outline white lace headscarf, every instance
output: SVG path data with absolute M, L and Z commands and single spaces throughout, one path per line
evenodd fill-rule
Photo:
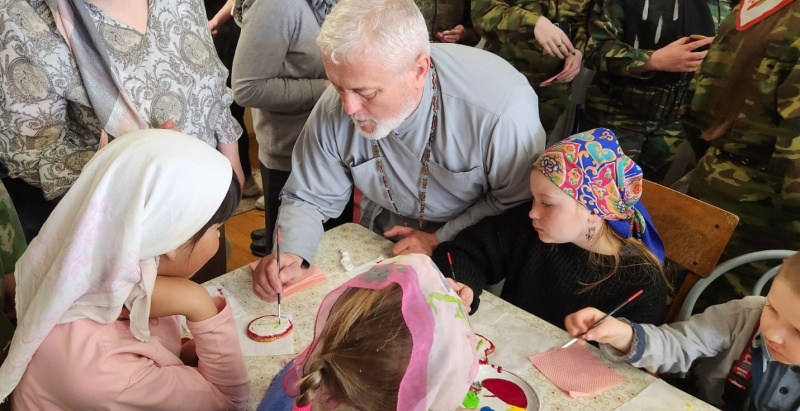
M 16 265 L 16 304 L 18 326 L 11 343 L 8 357 L 0 369 L 0 398 L 6 398 L 19 382 L 33 355 L 54 326 L 85 318 L 101 323 L 111 323 L 117 319 L 124 305 L 130 310 L 130 327 L 134 336 L 143 342 L 149 338 L 150 301 L 160 255 L 173 251 L 185 243 L 205 225 L 219 208 L 231 184 L 232 167 L 224 156 L 198 139 L 174 131 L 150 129 L 132 132 L 115 140 L 97 154 L 87 163 L 76 182 L 60 202 Z

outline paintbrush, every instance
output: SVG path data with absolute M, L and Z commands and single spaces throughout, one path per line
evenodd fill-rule
M 582 333 L 576 337 L 571 340 L 560 348 L 566 348 L 573 344 L 579 340 L 590 330 L 598 326 L 610 316 L 614 314 L 630 302 L 642 294 L 643 290 L 640 290 L 637 292 L 608 313 L 606 314 L 600 319 L 590 326 L 586 332 Z
M 277 263 L 278 273 L 279 274 L 281 269 L 280 260 L 280 230 L 278 227 L 276 230 L 276 259 Z M 279 326 L 281 323 L 281 294 L 280 291 L 277 295 Z
M 455 283 L 456 282 L 457 284 L 457 281 L 454 270 L 454 267 L 450 253 L 448 252 L 447 254 L 450 268 L 452 277 Z

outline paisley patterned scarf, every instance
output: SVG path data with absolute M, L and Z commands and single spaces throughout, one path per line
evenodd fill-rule
M 112 65 L 99 34 L 83 1 L 79 0 L 47 0 L 46 2 L 51 11 L 59 31 L 69 47 L 75 60 L 91 104 L 103 128 L 100 145 L 101 149 L 108 141 L 108 135 L 119 136 L 135 130 L 149 128 L 149 126 L 137 112 L 117 77 L 113 75 Z
M 642 192 L 643 173 L 640 167 L 631 159 L 624 154 L 613 132 L 602 127 L 570 136 L 547 149 L 534 164 L 534 168 L 539 170 L 555 184 L 574 199 L 585 206 L 593 213 L 606 220 L 615 231 L 625 238 L 635 237 L 643 242 L 654 255 L 663 263 L 664 255 L 663 244 L 644 206 L 639 202 Z

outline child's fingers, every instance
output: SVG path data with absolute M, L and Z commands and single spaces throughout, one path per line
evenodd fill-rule
M 691 41 L 690 37 L 686 36 L 678 39 L 669 44 L 672 45 L 683 45 L 691 42 Z
M 468 313 L 471 311 L 471 305 L 474 295 L 472 289 L 464 284 L 456 282 L 451 278 L 445 278 L 446 280 L 459 297 Z
M 588 331 L 585 335 L 586 340 L 591 341 L 596 341 L 602 343 L 606 343 L 613 340 L 623 332 L 625 328 L 630 326 L 612 317 L 609 317 L 599 325 Z
M 578 316 L 578 313 L 574 313 L 569 315 L 565 318 L 565 329 L 572 338 L 583 333 L 586 327 L 583 327 L 582 324 L 583 323 Z
M 471 310 L 471 304 L 473 300 L 474 296 L 473 292 L 471 288 L 467 286 L 463 286 L 459 292 L 459 296 L 460 296 L 463 304 L 468 314 Z
M 555 57 L 560 58 L 558 59 L 564 60 L 566 57 L 564 50 L 564 46 L 561 39 L 555 39 L 550 46 L 550 48 L 553 52 Z
M 463 285 L 462 285 L 451 278 L 447 277 L 445 279 L 454 291 L 458 294 L 461 289 Z
M 588 307 L 571 314 L 565 318 L 565 328 L 570 335 L 574 337 L 583 333 L 587 332 L 592 325 L 605 315 L 604 313 L 596 309 L 597 308 Z
M 705 51 L 697 52 L 693 52 L 692 55 L 692 57 L 698 61 L 702 61 L 706 56 L 708 52 L 707 50 Z
M 566 35 L 566 34 L 562 32 L 561 35 L 561 39 L 565 49 L 569 54 L 574 54 L 575 50 L 573 45 L 570 40 Z
M 712 43 L 714 39 L 714 37 L 706 37 L 706 38 L 688 43 L 685 44 L 687 50 L 691 51 L 696 49 L 702 47 L 706 46 Z

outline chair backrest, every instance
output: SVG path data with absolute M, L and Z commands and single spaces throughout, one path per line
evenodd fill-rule
M 690 291 L 682 305 L 679 317 L 680 322 L 688 319 L 691 315 L 699 296 L 709 284 L 722 275 L 739 266 L 756 261 L 767 260 L 781 260 L 789 257 L 796 253 L 796 251 L 790 250 L 765 250 L 745 254 L 731 259 L 720 264 L 708 277 L 700 279 Z M 754 286 L 752 291 L 752 295 L 760 295 L 763 288 L 770 279 L 776 275 L 781 265 L 779 265 L 770 269 L 761 276 Z
M 700 278 L 709 276 L 713 271 L 734 230 L 738 223 L 739 218 L 734 214 L 679 192 L 652 182 L 645 179 L 641 201 L 649 213 L 664 245 L 666 258 L 689 270 L 672 303 L 667 318 L 668 322 L 676 320 L 688 292 Z

